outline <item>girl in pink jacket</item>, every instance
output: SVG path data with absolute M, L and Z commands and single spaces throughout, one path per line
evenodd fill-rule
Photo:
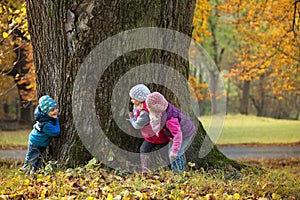
M 146 103 L 149 110 L 150 116 L 150 124 L 154 132 L 157 133 L 162 130 L 166 130 L 164 133 L 172 140 L 169 151 L 169 156 L 171 167 L 173 172 L 177 172 L 181 173 L 184 169 L 184 153 L 188 146 L 191 142 L 193 135 L 195 131 L 195 126 L 193 122 L 177 108 L 173 105 L 167 102 L 163 95 L 157 92 L 153 92 L 153 93 L 147 96 Z

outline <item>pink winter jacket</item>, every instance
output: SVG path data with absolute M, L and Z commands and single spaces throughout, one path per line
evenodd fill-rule
M 130 119 L 131 122 L 134 127 L 140 129 L 142 135 L 145 140 L 151 143 L 156 144 L 160 144 L 167 143 L 171 140 L 170 139 L 165 132 L 167 131 L 164 129 L 163 129 L 158 133 L 158 137 L 154 132 L 150 124 L 149 111 L 146 106 L 146 104 L 147 103 L 143 102 L 143 106 L 141 111 L 138 110 L 135 114 L 134 119 Z M 140 127 L 134 126 L 135 121 L 137 121 L 139 116 L 140 116 L 141 112 L 143 112 L 144 118 L 146 114 L 147 116 L 147 120 L 145 123 L 146 125 L 142 127 Z

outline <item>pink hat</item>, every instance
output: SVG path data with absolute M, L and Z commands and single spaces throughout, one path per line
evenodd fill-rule
M 149 108 L 155 112 L 162 112 L 166 110 L 168 106 L 168 102 L 163 95 L 158 92 L 152 92 L 146 99 L 146 103 L 148 107 Z

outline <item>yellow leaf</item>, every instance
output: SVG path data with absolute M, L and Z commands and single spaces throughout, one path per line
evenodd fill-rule
M 112 194 L 108 194 L 107 199 L 105 200 L 113 200 L 113 195 Z
M 24 185 L 28 186 L 30 182 L 30 180 L 29 179 L 25 179 L 24 181 Z
M 14 14 L 19 14 L 20 13 L 20 9 L 19 11 L 18 9 L 14 11 Z
M 51 179 L 51 177 L 52 176 L 48 175 L 45 177 L 45 181 L 46 179 L 47 181 Z
M 109 161 L 113 161 L 115 156 L 115 155 L 112 150 L 113 149 L 110 149 L 108 154 L 107 159 Z
M 42 179 L 44 176 L 43 174 L 38 174 L 37 177 L 38 178 Z
M 23 19 L 20 17 L 19 17 L 15 19 L 16 21 L 16 23 L 21 24 Z
M 34 85 L 32 84 L 28 85 L 25 87 L 27 90 L 34 88 Z
M 132 194 L 136 196 L 141 196 L 141 192 L 140 191 L 136 191 Z
M 46 197 L 47 189 L 48 188 L 44 187 L 41 193 L 41 197 L 44 198 Z
M 110 192 L 114 191 L 108 186 L 106 186 L 102 189 L 109 192 Z
M 56 185 L 56 181 L 53 181 L 52 186 L 54 188 L 56 188 L 57 184 Z
M 25 34 L 25 36 L 29 41 L 30 39 L 30 35 L 29 34 Z
M 273 193 L 272 195 L 272 199 L 277 200 L 281 199 L 281 196 L 279 194 Z
M 9 34 L 7 32 L 3 32 L 3 34 L 2 34 L 4 39 L 8 38 Z
M 233 199 L 232 195 L 228 195 L 226 198 L 226 200 L 232 200 Z
M 233 197 L 235 197 L 233 198 L 237 200 L 240 199 L 240 195 L 238 193 L 234 193 Z
M 24 13 L 26 13 L 26 7 L 25 6 L 21 8 L 21 12 Z
M 44 182 L 43 181 L 43 179 L 39 178 L 35 181 L 38 183 Z

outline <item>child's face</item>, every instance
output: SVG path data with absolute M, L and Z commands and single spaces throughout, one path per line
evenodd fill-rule
M 57 118 L 58 116 L 59 111 L 58 108 L 54 108 L 50 109 L 50 112 L 48 114 L 49 117 L 53 118 Z
M 136 106 L 137 106 L 143 102 L 141 102 L 133 98 L 131 98 L 131 102 Z

